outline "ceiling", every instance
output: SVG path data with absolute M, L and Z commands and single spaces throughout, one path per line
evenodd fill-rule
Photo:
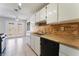
M 0 16 L 5 17 L 16 18 L 18 15 L 18 18 L 23 19 L 28 19 L 29 17 L 40 9 L 44 7 L 44 6 L 48 4 L 46 3 L 22 3 L 21 10 L 20 9 L 17 13 L 15 10 L 16 9 L 18 9 L 18 3 L 0 3 Z

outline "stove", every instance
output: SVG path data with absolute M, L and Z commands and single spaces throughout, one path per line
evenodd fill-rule
M 4 51 L 5 51 L 6 47 L 6 41 L 7 37 L 6 34 L 2 33 L 0 35 L 0 54 L 1 56 Z

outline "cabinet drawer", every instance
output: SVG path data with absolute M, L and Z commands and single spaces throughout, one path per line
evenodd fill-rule
M 60 43 L 60 47 L 59 51 L 69 56 L 79 56 L 79 49 L 76 49 L 68 46 L 62 45 Z

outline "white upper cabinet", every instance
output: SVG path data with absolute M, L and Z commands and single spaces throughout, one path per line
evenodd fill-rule
M 32 15 L 30 18 L 30 22 L 32 23 L 35 23 L 36 20 L 35 15 L 36 14 Z
M 52 24 L 50 23 L 54 24 L 52 23 L 57 23 L 57 4 L 55 3 L 50 3 L 52 4 L 48 4 L 47 7 L 47 24 Z
M 59 14 L 58 12 L 59 17 L 58 15 L 59 19 L 58 17 L 59 22 L 60 22 L 64 21 L 62 22 L 67 21 L 69 22 L 71 20 L 75 20 L 79 18 L 79 4 L 77 3 L 62 3 L 64 4 L 59 4 L 58 6 L 58 10 Z
M 30 31 L 33 32 L 34 30 L 36 18 L 35 17 L 35 13 L 30 19 Z
M 41 9 L 40 12 L 40 21 L 46 20 L 46 7 L 45 7 Z
M 39 22 L 40 20 L 40 12 L 37 12 L 36 15 L 36 22 Z

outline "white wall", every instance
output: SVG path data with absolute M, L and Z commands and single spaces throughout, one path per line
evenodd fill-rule
M 12 19 L 10 18 L 4 17 L 0 17 L 0 33 L 7 33 L 7 29 L 6 31 L 7 27 L 7 22 L 5 22 Z
M 7 35 L 8 31 L 8 23 L 10 20 L 14 22 L 16 22 L 15 19 L 4 17 L 0 17 L 0 33 L 6 33 Z M 26 31 L 25 27 L 26 27 L 24 23 L 24 31 Z M 26 32 L 23 33 L 26 34 Z M 24 20 L 23 22 L 25 22 Z
M 5 33 L 5 20 L 4 19 L 6 18 L 1 18 L 0 16 L 0 33 Z
M 2 27 L 2 20 L 0 20 L 0 33 L 2 33 L 3 32 Z

